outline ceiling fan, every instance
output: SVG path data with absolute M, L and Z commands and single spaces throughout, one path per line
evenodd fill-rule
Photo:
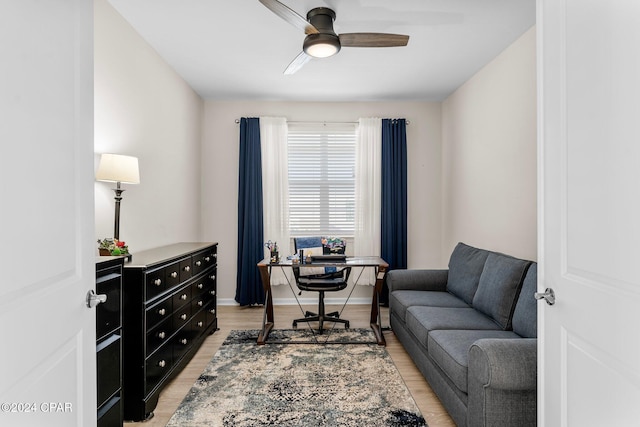
M 303 50 L 285 69 L 284 74 L 293 74 L 313 58 L 322 58 L 334 55 L 340 51 L 341 47 L 393 47 L 404 46 L 408 44 L 409 36 L 405 35 L 382 33 L 345 33 L 338 35 L 334 32 L 333 25 L 336 15 L 332 9 L 325 7 L 319 7 L 309 10 L 306 19 L 290 8 L 277 0 L 258 0 L 274 13 L 306 34 L 303 46 Z

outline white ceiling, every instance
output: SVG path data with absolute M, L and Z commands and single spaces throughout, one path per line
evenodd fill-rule
M 303 33 L 271 12 L 257 0 L 108 0 L 114 7 L 203 98 L 210 99 L 294 100 L 309 101 L 436 100 L 442 100 L 535 24 L 535 0 L 281 0 L 305 18 L 308 10 L 320 6 L 330 7 L 338 14 L 334 26 L 336 33 L 357 32 L 386 32 L 410 35 L 408 46 L 391 48 L 343 48 L 335 57 L 312 60 L 294 75 L 283 75 L 283 70 L 302 49 Z

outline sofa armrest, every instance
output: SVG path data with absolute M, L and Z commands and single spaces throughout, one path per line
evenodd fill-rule
M 430 269 L 426 270 L 410 269 L 404 270 L 394 270 L 390 271 L 386 274 L 385 279 L 390 292 L 398 290 L 445 291 L 446 290 L 448 275 L 448 269 L 440 270 Z
M 480 339 L 473 344 L 469 351 L 468 380 L 468 409 L 467 418 L 469 426 L 536 426 L 537 420 L 537 338 L 515 338 L 513 339 Z
M 484 386 L 494 388 L 506 390 L 528 390 L 535 389 L 537 385 L 537 338 L 516 338 L 514 339 L 480 339 L 473 344 L 469 352 L 469 381 L 472 376 Z

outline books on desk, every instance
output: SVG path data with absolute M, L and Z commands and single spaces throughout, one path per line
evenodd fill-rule
M 346 259 L 346 255 L 342 254 L 325 254 L 321 255 L 312 255 L 311 258 L 312 262 L 344 262 Z

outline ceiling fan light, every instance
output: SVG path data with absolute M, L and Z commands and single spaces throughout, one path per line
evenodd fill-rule
M 317 58 L 325 58 L 334 55 L 340 51 L 341 45 L 337 36 L 330 34 L 324 34 L 321 33 L 317 34 L 311 34 L 306 37 L 303 46 L 303 50 L 308 55 Z

